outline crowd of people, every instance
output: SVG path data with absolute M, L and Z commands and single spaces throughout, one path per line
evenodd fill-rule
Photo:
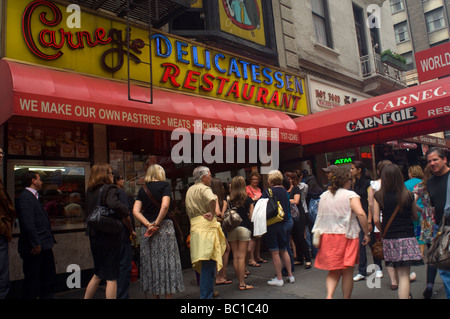
M 439 148 L 432 148 L 426 153 L 427 165 L 424 169 L 416 165 L 409 167 L 409 179 L 405 182 L 400 168 L 389 161 L 380 161 L 377 166 L 377 179 L 370 178 L 360 161 L 352 163 L 351 168 L 332 166 L 323 168 L 329 183 L 322 189 L 315 176 L 299 170 L 283 173 L 275 169 L 267 175 L 267 189 L 261 189 L 262 177 L 255 170 L 250 174 L 248 182 L 241 176 L 235 176 L 229 184 L 213 177 L 208 167 L 200 166 L 193 170 L 193 184 L 188 188 L 185 200 L 187 216 L 190 222 L 190 234 L 188 238 L 192 267 L 197 275 L 201 299 L 213 299 L 215 285 L 229 285 L 234 283 L 226 276 L 228 264 L 233 266 L 238 292 L 255 288 L 246 282 L 250 269 L 259 267 L 268 262 L 260 256 L 263 245 L 270 254 L 275 276 L 267 281 L 267 285 L 281 287 L 287 282 L 295 283 L 294 268 L 302 264 L 305 269 L 317 268 L 328 271 L 326 278 L 327 298 L 332 298 L 341 279 L 344 298 L 351 298 L 354 282 L 367 278 L 367 244 L 370 248 L 385 229 L 383 240 L 384 264 L 391 281 L 391 289 L 398 290 L 399 299 L 410 299 L 410 282 L 416 278 L 410 267 L 424 264 L 423 257 L 441 223 L 450 224 L 450 219 L 446 215 L 449 169 L 445 152 Z M 87 215 L 92 213 L 99 203 L 112 209 L 123 225 L 121 234 L 106 233 L 88 225 L 87 229 L 94 266 L 94 273 L 86 289 L 84 298 L 92 299 L 102 279 L 106 281 L 106 299 L 127 299 L 131 268 L 131 240 L 136 237 L 135 220 L 140 224 L 140 289 L 148 296 L 169 298 L 185 289 L 179 251 L 180 242 L 185 240 L 170 209 L 172 188 L 166 180 L 164 168 L 156 164 L 149 166 L 143 185 L 131 207 L 123 188 L 123 177 L 106 162 L 92 166 L 86 194 Z M 28 171 L 22 177 L 23 190 L 14 206 L 0 182 L 1 211 L 0 256 L 0 299 L 7 295 L 9 287 L 8 243 L 11 239 L 12 222 L 17 215 L 20 224 L 19 253 L 23 261 L 25 298 L 52 298 L 56 282 L 55 263 L 52 250 L 55 240 L 48 217 L 38 198 L 42 183 L 38 172 Z M 274 196 L 285 214 L 279 222 L 266 225 L 263 236 L 254 234 L 255 219 L 260 218 L 254 207 Z M 450 271 L 427 266 L 427 283 L 423 296 L 428 299 L 432 296 L 434 282 L 438 271 L 444 283 L 446 294 L 450 299 Z M 231 231 L 223 231 L 221 223 L 232 208 L 243 221 Z M 374 258 L 373 263 L 377 265 L 376 277 L 383 277 L 383 261 Z M 319 244 L 313 246 L 313 235 L 320 239 Z M 353 276 L 356 264 L 358 272 Z

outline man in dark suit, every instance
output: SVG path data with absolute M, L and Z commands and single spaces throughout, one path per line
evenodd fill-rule
M 53 298 L 56 284 L 56 274 L 54 258 L 52 250 L 55 243 L 54 236 L 51 229 L 50 221 L 39 199 L 39 195 L 38 191 L 42 188 L 42 181 L 38 173 L 30 171 L 26 171 L 22 177 L 22 184 L 25 189 L 21 193 L 16 200 L 16 211 L 19 219 L 20 231 L 18 246 L 18 250 L 23 262 L 24 284 L 24 297 L 27 299 L 34 299 L 38 298 L 45 299 Z

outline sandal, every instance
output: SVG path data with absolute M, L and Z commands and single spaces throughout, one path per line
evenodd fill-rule
M 239 290 L 243 291 L 244 290 L 250 290 L 255 288 L 251 285 L 246 284 L 242 286 L 239 286 Z
M 220 282 L 216 282 L 216 285 L 227 285 L 232 283 L 232 280 L 227 280 Z
M 263 259 L 260 259 L 255 262 L 262 264 L 260 263 L 268 263 L 268 261 Z
M 252 264 L 247 264 L 251 267 L 261 267 L 261 264 L 260 264 L 256 262 Z

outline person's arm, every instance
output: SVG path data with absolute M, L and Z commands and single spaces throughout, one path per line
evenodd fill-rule
M 364 238 L 363 245 L 369 244 L 370 240 L 370 235 L 368 225 L 367 217 L 365 212 L 361 205 L 360 198 L 358 197 L 354 197 L 350 199 L 350 205 L 352 210 L 356 215 L 365 235 Z
M 375 226 L 381 231 L 382 229 L 380 221 L 380 208 L 378 203 L 375 199 L 374 203 L 374 207 L 373 218 Z
M 213 220 L 215 214 L 217 199 L 216 199 L 209 201 L 209 212 L 208 212 L 204 214 L 203 215 L 204 218 L 210 221 Z
M 293 203 L 297 205 L 301 202 L 300 201 L 301 197 L 300 194 L 295 194 L 293 199 L 290 199 L 290 203 Z

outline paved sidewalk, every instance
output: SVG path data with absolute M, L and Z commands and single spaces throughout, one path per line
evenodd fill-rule
M 267 283 L 275 274 L 269 253 L 261 256 L 269 262 L 258 267 L 248 267 L 250 274 L 246 282 L 256 288 L 245 291 L 238 291 L 238 282 L 235 276 L 231 259 L 228 265 L 227 275 L 233 282 L 232 284 L 216 286 L 215 290 L 219 292 L 217 299 L 324 299 L 326 294 L 325 278 L 328 272 L 314 268 L 308 270 L 301 266 L 296 266 L 294 273 L 296 282 L 292 284 L 287 281 L 283 287 L 270 287 Z M 381 288 L 368 288 L 376 284 L 375 279 L 371 278 L 354 283 L 352 299 L 398 299 L 398 293 L 390 289 L 390 280 L 386 270 L 383 269 L 384 276 L 379 283 Z M 175 299 L 199 299 L 199 289 L 197 285 L 194 269 L 183 270 L 185 286 L 185 291 L 174 295 Z M 423 294 L 426 284 L 426 266 L 411 268 L 417 275 L 416 281 L 411 284 L 411 292 L 414 299 L 423 299 Z M 59 293 L 54 297 L 57 299 L 82 299 L 86 289 L 82 288 Z M 436 278 L 434 293 L 432 299 L 446 299 L 443 283 L 438 274 Z M 130 283 L 130 299 L 144 299 L 145 295 L 140 290 L 138 281 Z M 104 286 L 100 286 L 94 299 L 104 299 Z M 342 292 L 339 284 L 335 294 L 335 299 L 342 299 Z M 369 262 L 373 258 L 369 256 Z M 357 270 L 355 266 L 355 275 Z

